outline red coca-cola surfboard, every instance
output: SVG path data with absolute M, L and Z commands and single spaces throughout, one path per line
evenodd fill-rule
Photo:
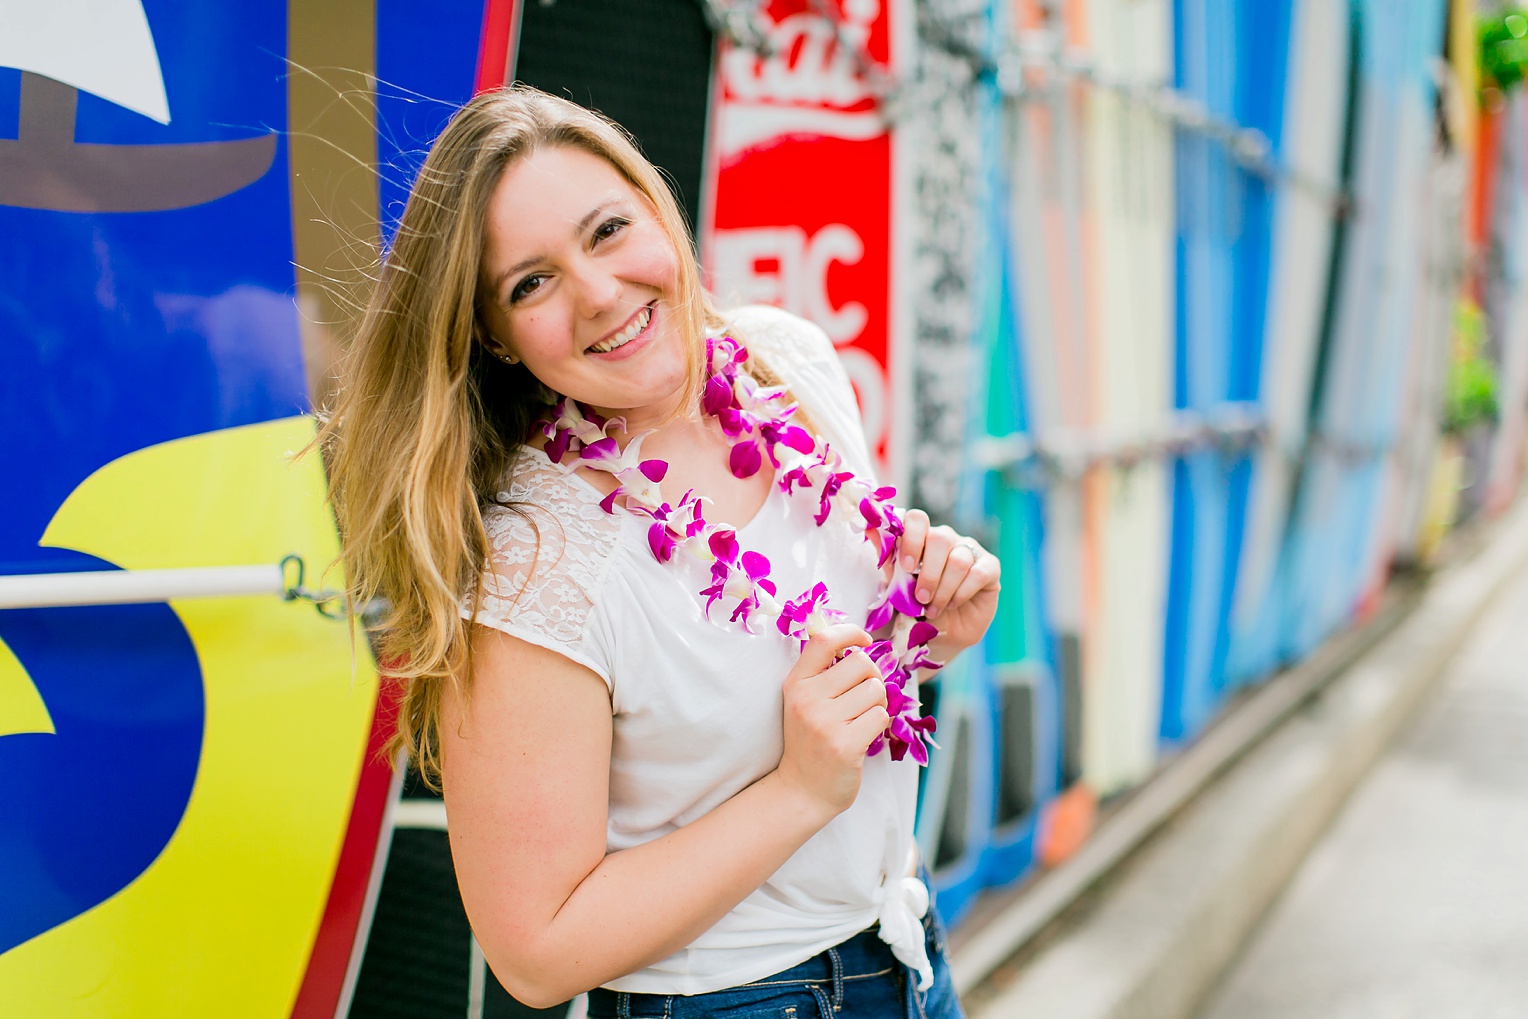
M 821 326 L 833 341 L 859 395 L 869 443 L 884 478 L 905 484 L 905 457 L 911 424 L 905 392 L 910 367 L 904 330 L 911 317 L 899 309 L 898 254 L 911 248 L 897 236 L 910 219 L 896 213 L 906 204 L 899 139 L 887 119 L 877 84 L 893 78 L 907 57 L 910 20 L 900 0 L 834 0 L 822 5 L 803 0 L 775 0 L 762 6 L 757 24 L 764 46 L 744 46 L 726 38 L 720 40 L 709 151 L 708 200 L 701 228 L 701 247 L 711 286 L 724 306 L 751 303 L 776 304 Z

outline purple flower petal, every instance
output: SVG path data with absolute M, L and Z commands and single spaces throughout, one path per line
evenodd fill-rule
M 661 482 L 665 476 L 669 465 L 666 461 L 655 459 L 643 460 L 639 465 L 639 471 L 650 481 L 656 483 Z
M 736 438 L 753 430 L 753 425 L 751 417 L 734 407 L 729 406 L 722 409 L 717 415 L 718 422 L 726 436 L 730 438 Z
M 885 518 L 882 514 L 879 507 L 869 499 L 865 498 L 860 501 L 859 508 L 861 513 L 869 527 L 878 528 L 884 524 Z
M 746 479 L 757 473 L 762 464 L 762 457 L 755 441 L 746 441 L 733 446 L 729 458 L 729 466 L 734 476 L 740 479 Z
M 660 522 L 656 522 L 648 528 L 648 540 L 649 546 L 655 558 L 661 563 L 666 563 L 670 561 L 677 546 L 676 542 L 670 533 L 666 525 Z
M 817 444 L 811 434 L 801 427 L 793 425 L 789 425 L 780 430 L 780 441 L 787 446 L 801 453 L 811 453 Z
M 614 512 L 614 503 L 617 498 L 624 493 L 624 489 L 620 486 L 618 486 L 602 499 L 599 505 L 603 511 L 609 514 Z
M 888 587 L 887 596 L 888 600 L 897 611 L 905 615 L 916 618 L 922 615 L 924 608 L 916 599 L 915 594 L 917 577 L 909 575 L 903 575 Z
M 717 416 L 725 409 L 733 406 L 734 400 L 733 390 L 726 378 L 720 375 L 713 375 L 707 380 L 702 397 L 703 412 L 709 416 Z
M 943 667 L 941 663 L 929 657 L 926 653 L 927 649 L 923 647 L 915 647 L 906 654 L 901 663 L 901 667 L 909 672 L 921 669 L 936 670 Z
M 910 648 L 927 644 L 938 636 L 939 631 L 934 625 L 924 620 L 917 620 L 910 629 L 908 635 L 908 644 Z
M 728 529 L 715 531 L 708 540 L 709 548 L 721 563 L 736 565 L 739 549 L 735 531 Z
M 750 613 L 759 607 L 759 600 L 755 597 L 749 597 L 741 600 L 732 613 L 730 618 L 732 622 L 741 622 L 745 630 L 752 635 L 753 631 L 750 622 Z
M 867 749 L 866 754 L 867 757 L 873 757 L 879 755 L 885 747 L 886 741 L 884 735 L 879 735 L 872 740 Z
M 770 571 L 771 565 L 767 557 L 755 551 L 749 550 L 741 553 L 741 564 L 745 574 L 751 580 L 756 581 L 767 576 Z
M 581 452 L 581 458 L 593 461 L 601 461 L 619 458 L 620 452 L 619 445 L 613 437 L 607 437 L 588 444 Z

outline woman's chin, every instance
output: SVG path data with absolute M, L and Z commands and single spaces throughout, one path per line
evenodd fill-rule
M 626 419 L 628 432 L 656 427 L 679 414 L 685 379 L 681 377 L 668 384 L 628 389 L 622 392 L 601 394 L 604 400 L 583 401 L 604 417 L 621 417 Z

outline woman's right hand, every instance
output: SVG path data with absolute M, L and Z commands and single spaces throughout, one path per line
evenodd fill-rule
M 857 795 L 867 748 L 889 723 L 886 690 L 878 668 L 861 649 L 872 641 L 868 633 L 856 625 L 838 624 L 811 638 L 783 683 L 784 751 L 776 775 L 791 787 L 819 802 L 835 815 L 850 807 Z

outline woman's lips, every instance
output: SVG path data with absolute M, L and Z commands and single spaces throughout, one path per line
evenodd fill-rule
M 647 306 L 650 310 L 649 319 L 646 326 L 633 339 L 609 352 L 588 351 L 588 356 L 608 361 L 618 361 L 634 356 L 650 345 L 655 333 L 655 329 L 659 312 L 658 305 L 656 300 Z

